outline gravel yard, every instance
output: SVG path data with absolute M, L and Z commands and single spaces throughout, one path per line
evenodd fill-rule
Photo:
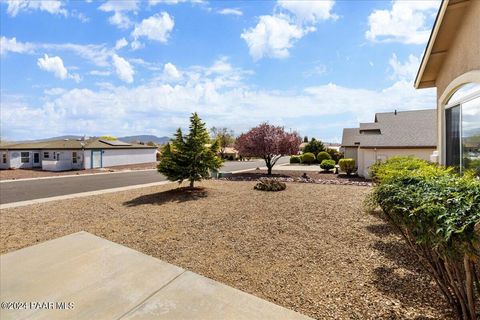
M 379 216 L 365 214 L 362 210 L 362 200 L 371 188 L 356 186 L 288 183 L 285 191 L 273 193 L 253 190 L 254 182 L 209 181 L 199 184 L 204 188 L 186 193 L 179 190 L 174 184 L 3 210 L 0 215 L 1 254 L 82 230 L 124 245 L 227 284 L 315 318 L 364 319 L 450 319 L 452 316 L 433 282 L 419 267 L 414 257 L 402 240 Z

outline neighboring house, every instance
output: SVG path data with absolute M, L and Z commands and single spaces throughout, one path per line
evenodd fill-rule
M 342 148 L 345 158 L 354 158 L 358 168 L 358 174 L 364 177 L 368 177 L 368 171 L 370 166 L 378 161 L 383 161 L 394 156 L 414 156 L 426 160 L 430 160 L 431 155 L 436 149 L 436 109 L 424 110 L 382 113 L 376 113 L 374 123 L 360 123 L 359 128 L 346 128 L 343 130 L 342 143 Z
M 0 145 L 0 169 L 19 168 L 41 168 L 47 171 L 57 171 L 87 169 L 125 165 L 155 162 L 157 149 L 153 147 L 145 145 L 124 142 L 117 140 L 111 140 L 94 139 L 90 140 L 62 140 L 43 142 L 32 142 Z
M 436 118 L 438 126 L 438 162 L 445 165 L 459 167 L 462 172 L 465 168 L 475 169 L 480 173 L 480 0 L 444 0 L 441 5 L 415 80 L 415 88 L 437 88 L 437 109 Z

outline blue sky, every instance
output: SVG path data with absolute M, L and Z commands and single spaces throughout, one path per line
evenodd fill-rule
M 439 5 L 440 1 L 217 1 L 198 0 L 102 1 L 42 1 L 16 0 L 1 2 L 0 78 L 1 82 L 1 138 L 11 140 L 33 139 L 66 134 L 119 136 L 140 134 L 171 135 L 177 127 L 187 127 L 189 113 L 197 111 L 208 126 L 224 126 L 232 129 L 238 134 L 262 122 L 284 126 L 301 134 L 333 142 L 340 141 L 343 127 L 355 127 L 359 122 L 372 121 L 375 112 L 435 108 L 435 90 L 413 90 L 413 81 Z

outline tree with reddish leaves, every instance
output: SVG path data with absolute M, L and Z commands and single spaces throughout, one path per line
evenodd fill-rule
M 271 175 L 272 169 L 280 157 L 294 154 L 298 154 L 300 145 L 302 141 L 301 137 L 295 132 L 291 133 L 285 132 L 284 128 L 263 123 L 238 137 L 235 143 L 235 147 L 241 156 L 246 157 L 260 157 L 264 159 L 268 170 L 268 175 Z

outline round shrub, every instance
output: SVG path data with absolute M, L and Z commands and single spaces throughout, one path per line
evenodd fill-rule
M 317 156 L 318 163 L 322 163 L 323 160 L 330 160 L 332 159 L 331 155 L 327 152 L 325 151 L 321 151 L 323 152 L 319 152 Z
M 326 159 L 328 160 L 323 160 L 320 165 L 320 169 L 321 168 L 328 172 L 335 167 L 335 162 L 334 160 L 330 160 Z
M 300 156 L 296 156 L 294 155 L 290 157 L 290 163 L 292 164 L 297 163 L 301 163 L 301 159 Z
M 354 172 L 355 172 L 356 169 L 355 164 L 355 160 L 351 158 L 346 158 L 344 159 L 340 159 L 339 162 L 340 170 L 347 173 L 347 175 L 349 175 Z
M 258 182 L 254 187 L 255 190 L 268 191 L 273 191 L 273 192 L 277 191 L 281 191 L 286 189 L 286 184 L 282 182 L 276 180 L 270 179 L 266 179 Z
M 301 162 L 307 164 L 312 164 L 315 160 L 316 158 L 314 154 L 312 153 L 307 152 L 307 153 L 302 154 L 301 158 Z

